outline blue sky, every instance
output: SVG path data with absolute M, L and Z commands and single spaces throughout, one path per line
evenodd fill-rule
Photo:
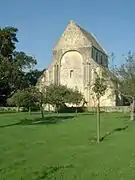
M 61 34 L 65 28 L 70 19 L 74 20 L 77 23 L 90 32 L 94 33 L 100 42 L 107 51 L 109 53 L 114 52 L 116 57 L 115 62 L 119 64 L 122 62 L 122 54 L 127 54 L 128 50 L 135 51 L 135 1 L 133 0 L 0 0 L 0 27 L 9 26 L 14 26 L 19 29 L 18 36 L 19 42 L 16 49 L 24 51 L 30 55 L 35 56 L 38 62 L 38 68 L 41 69 L 45 68 L 51 62 L 52 58 L 52 49 L 55 45 Z

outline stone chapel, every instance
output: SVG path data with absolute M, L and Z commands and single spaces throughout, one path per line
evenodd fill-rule
M 52 52 L 53 53 L 53 57 L 52 61 L 50 65 L 44 72 L 40 78 L 38 83 L 48 85 L 52 83 L 61 84 L 71 88 L 76 88 L 80 91 L 82 92 L 87 103 L 86 105 L 87 107 L 91 107 L 95 106 L 95 97 L 94 97 L 92 92 L 90 86 L 94 79 L 94 73 L 95 69 L 98 72 L 104 68 L 108 69 L 108 56 L 106 52 L 102 46 L 95 37 L 95 36 L 88 32 L 71 20 L 68 24 Z M 108 84 L 108 87 L 106 93 L 101 99 L 101 106 L 110 106 L 108 107 L 116 106 L 116 99 L 117 97 L 113 88 Z

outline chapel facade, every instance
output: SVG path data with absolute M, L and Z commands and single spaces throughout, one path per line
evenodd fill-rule
M 108 57 L 107 53 L 101 45 L 93 34 L 89 33 L 81 27 L 71 20 L 68 24 L 52 52 L 53 54 L 53 58 L 51 63 L 49 67 L 45 70 L 43 74 L 39 80 L 41 84 L 47 85 L 55 83 L 56 84 L 66 85 L 66 86 L 74 89 L 76 88 L 83 94 L 85 99 L 87 103 L 86 106 L 91 107 L 95 106 L 96 100 L 93 94 L 91 89 L 91 85 L 94 80 L 94 71 L 101 72 L 103 68 L 108 69 Z M 113 88 L 108 83 L 108 87 L 105 94 L 101 99 L 101 106 L 117 106 L 117 96 Z

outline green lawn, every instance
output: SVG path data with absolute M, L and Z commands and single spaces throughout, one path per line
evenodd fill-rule
M 135 179 L 135 123 L 128 121 L 128 116 L 120 113 L 102 113 L 101 124 L 101 136 L 105 138 L 99 145 L 94 141 L 96 134 L 96 116 L 91 114 L 80 114 L 77 118 L 72 114 L 62 114 L 57 117 L 57 115 L 46 115 L 46 120 L 42 121 L 39 119 L 41 114 L 34 113 L 30 116 L 26 113 L 7 113 L 3 114 L 0 114 L 0 180 L 40 180 L 44 179 L 59 180 L 131 180 Z

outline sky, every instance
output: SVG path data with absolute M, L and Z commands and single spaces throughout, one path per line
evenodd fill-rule
M 135 0 L 0 0 L 0 27 L 13 26 L 19 29 L 17 35 L 19 42 L 17 45 L 17 50 L 26 52 L 28 55 L 32 55 L 36 58 L 38 63 L 37 68 L 42 69 L 46 68 L 51 62 L 52 58 L 52 50 L 55 46 L 62 33 L 70 20 L 74 20 L 78 24 L 88 31 L 96 35 L 96 36 L 99 41 L 109 54 L 114 53 L 115 55 L 115 63 L 119 64 L 123 62 L 122 54 L 128 54 L 128 51 L 135 51 Z

